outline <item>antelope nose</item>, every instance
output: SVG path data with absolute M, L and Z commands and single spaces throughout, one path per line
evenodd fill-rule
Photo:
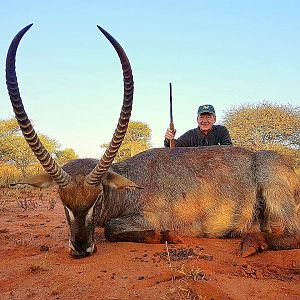
M 71 256 L 75 258 L 82 258 L 90 255 L 95 252 L 96 252 L 97 249 L 95 245 L 93 244 L 90 245 L 85 247 L 77 247 L 73 245 L 71 241 L 69 241 L 69 245 L 70 251 Z

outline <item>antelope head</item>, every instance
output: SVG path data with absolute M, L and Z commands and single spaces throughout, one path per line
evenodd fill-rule
M 111 141 L 102 158 L 86 173 L 86 165 L 82 169 L 83 160 L 72 162 L 64 168 L 60 167 L 42 144 L 37 135 L 27 115 L 23 105 L 18 86 L 15 64 L 16 54 L 18 46 L 22 38 L 32 25 L 32 23 L 20 31 L 11 42 L 8 52 L 6 62 L 6 78 L 7 88 L 16 118 L 25 139 L 47 174 L 38 177 L 39 183 L 37 186 L 45 186 L 52 181 L 56 182 L 58 186 L 58 190 L 65 209 L 66 214 L 70 227 L 71 235 L 69 244 L 72 256 L 81 257 L 92 254 L 96 249 L 94 243 L 94 225 L 93 218 L 95 205 L 97 201 L 101 196 L 103 192 L 103 184 L 107 184 L 116 187 L 137 187 L 133 182 L 117 174 L 110 171 L 109 168 L 125 136 L 131 114 L 133 98 L 133 92 L 134 86 L 131 66 L 126 54 L 118 42 L 107 32 L 99 26 L 98 28 L 110 42 L 118 54 L 122 67 L 123 73 L 124 89 L 123 102 L 118 122 Z

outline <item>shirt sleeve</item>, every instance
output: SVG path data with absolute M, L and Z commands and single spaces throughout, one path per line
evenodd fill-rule
M 232 145 L 232 143 L 230 135 L 228 129 L 224 126 L 223 126 L 220 138 L 220 145 Z
M 191 133 L 192 132 L 188 131 L 182 135 L 175 141 L 176 147 L 190 147 L 191 145 Z

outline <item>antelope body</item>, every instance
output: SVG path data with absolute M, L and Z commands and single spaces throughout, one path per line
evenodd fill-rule
M 144 189 L 117 190 L 104 180 L 102 197 L 93 203 L 86 203 L 85 199 L 70 208 L 75 212 L 80 206 L 87 207 L 94 205 L 94 224 L 105 228 L 105 237 L 110 241 L 126 241 L 155 243 L 167 241 L 171 243 L 180 241 L 179 236 L 224 238 L 225 237 L 243 237 L 241 245 L 241 254 L 247 256 L 261 249 L 287 249 L 300 247 L 300 221 L 297 215 L 297 209 L 300 202 L 300 184 L 297 176 L 287 160 L 277 153 L 269 151 L 253 152 L 239 147 L 223 146 L 214 146 L 205 148 L 159 148 L 146 151 L 120 163 L 112 164 L 111 170 L 131 180 Z M 85 159 L 68 162 L 63 168 L 70 174 L 74 170 L 80 170 L 81 174 L 87 173 L 97 164 L 97 160 Z M 82 233 L 77 232 L 79 241 Z M 82 163 L 85 169 L 78 167 Z M 81 230 L 87 231 L 82 225 Z M 76 240 L 76 234 L 72 235 Z
M 114 46 L 120 58 L 123 67 L 124 81 L 124 101 L 119 121 L 111 143 L 101 159 L 77 159 L 59 167 L 43 147 L 38 140 L 23 107 L 17 86 L 15 73 L 14 60 L 18 43 L 28 28 L 24 28 L 16 37 L 12 43 L 7 57 L 7 84 L 13 106 L 23 134 L 47 173 L 29 178 L 24 183 L 46 186 L 54 181 L 58 184 L 60 197 L 64 206 L 71 233 L 70 244 L 71 253 L 77 257 L 89 255 L 95 251 L 94 240 L 95 225 L 105 227 L 105 237 L 110 241 L 125 241 L 155 243 L 167 241 L 171 243 L 180 242 L 180 236 L 203 237 L 242 237 L 241 246 L 241 255 L 247 256 L 261 249 L 281 249 L 300 248 L 300 222 L 296 212 L 300 202 L 300 185 L 299 180 L 290 164 L 279 154 L 269 151 L 253 152 L 239 147 L 219 146 L 200 148 L 159 148 L 146 151 L 120 163 L 111 164 L 125 134 L 130 115 L 133 91 L 133 82 L 129 62 L 122 48 L 107 32 L 99 28 Z

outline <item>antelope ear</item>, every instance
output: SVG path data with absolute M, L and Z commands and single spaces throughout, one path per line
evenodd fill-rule
M 141 189 L 143 188 L 137 185 L 137 184 L 123 176 L 116 173 L 110 170 L 106 172 L 106 173 L 103 177 L 103 184 L 106 185 L 110 186 L 110 187 L 119 189 L 126 188 L 136 188 Z
M 46 173 L 41 173 L 43 174 L 34 175 L 30 176 L 19 182 L 9 184 L 12 186 L 25 185 L 23 184 L 28 185 L 40 188 L 45 188 L 55 183 L 50 175 Z

